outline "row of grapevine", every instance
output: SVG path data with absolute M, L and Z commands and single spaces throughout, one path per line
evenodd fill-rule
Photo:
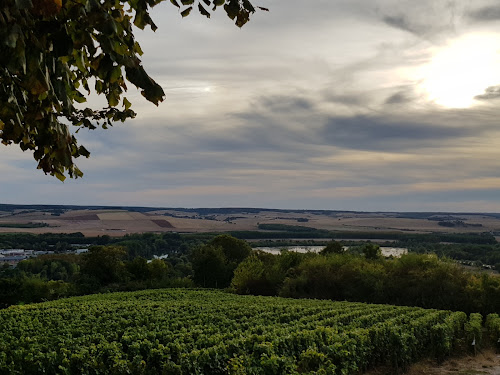
M 474 313 L 469 321 L 464 313 L 398 306 L 311 300 L 298 300 L 270 297 L 239 296 L 216 291 L 183 289 L 179 290 L 158 290 L 79 297 L 33 305 L 15 306 L 0 311 L 0 374 L 7 374 L 296 374 L 351 374 L 380 365 L 391 365 L 396 369 L 403 368 L 412 362 L 427 356 L 442 358 L 464 343 L 472 333 L 477 338 L 482 325 Z M 497 316 L 489 319 L 491 327 L 500 327 L 500 320 Z

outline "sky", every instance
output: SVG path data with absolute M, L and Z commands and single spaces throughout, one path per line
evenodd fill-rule
M 138 117 L 105 130 L 79 131 L 78 139 L 91 153 L 91 158 L 75 160 L 85 177 L 62 182 L 39 171 L 31 154 L 12 146 L 0 146 L 0 203 L 152 206 L 157 207 L 246 207 L 380 211 L 500 212 L 500 6 L 498 1 L 482 0 L 311 0 L 256 0 L 251 3 L 268 8 L 269 12 L 257 11 L 246 26 L 239 30 L 220 8 L 208 19 L 194 12 L 183 20 L 178 9 L 166 1 L 150 12 L 159 30 L 136 31 L 143 50 L 143 66 L 165 91 L 167 99 L 156 108 L 132 88 L 127 95 Z M 88 102 L 95 107 L 103 104 L 102 98 L 91 97 Z

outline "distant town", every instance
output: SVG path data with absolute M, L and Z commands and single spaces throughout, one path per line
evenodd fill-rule
M 4 265 L 15 266 L 21 261 L 31 258 L 35 258 L 41 255 L 52 254 L 56 252 L 53 250 L 48 250 L 44 251 L 28 249 L 0 249 L 0 265 Z M 88 247 L 84 248 L 79 248 L 72 250 L 67 250 L 63 252 L 66 254 L 79 254 L 84 253 L 88 251 Z M 77 247 L 82 245 L 71 245 Z

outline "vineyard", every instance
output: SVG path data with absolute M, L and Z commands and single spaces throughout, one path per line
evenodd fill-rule
M 33 305 L 15 306 L 0 311 L 0 374 L 281 374 L 354 374 L 379 365 L 390 366 L 397 372 L 422 357 L 443 357 L 458 349 L 464 349 L 473 339 L 479 345 L 481 341 L 481 315 L 472 313 L 469 319 L 465 313 L 386 305 L 312 300 L 298 300 L 270 297 L 241 296 L 210 290 L 174 290 L 170 289 L 100 295 L 73 298 Z M 492 315 L 487 320 L 492 335 L 497 335 L 500 326 L 498 315 Z

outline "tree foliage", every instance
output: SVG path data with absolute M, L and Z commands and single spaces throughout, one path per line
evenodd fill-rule
M 363 244 L 362 251 L 363 253 L 367 259 L 376 259 L 380 257 L 381 255 L 381 250 L 379 245 L 375 244 L 369 242 L 364 245 Z
M 336 241 L 331 241 L 331 242 L 327 244 L 327 245 L 320 253 L 324 255 L 329 254 L 340 254 L 344 253 L 344 249 L 341 243 Z
M 107 128 L 117 121 L 123 121 L 136 115 L 124 94 L 127 90 L 127 81 L 136 86 L 147 100 L 157 105 L 164 100 L 164 91 L 146 72 L 140 58 L 143 53 L 134 35 L 134 26 L 143 29 L 149 25 L 153 31 L 157 28 L 150 16 L 150 8 L 165 0 L 2 0 L 0 7 L 0 139 L 4 145 L 17 144 L 23 151 L 31 150 L 40 170 L 65 180 L 65 173 L 75 178 L 83 175 L 74 163 L 74 158 L 90 156 L 88 150 L 77 143 L 76 134 L 81 129 Z M 248 0 L 197 0 L 197 10 L 207 17 L 221 5 L 239 28 L 246 23 L 255 9 Z M 104 108 L 88 108 L 84 104 L 91 92 L 106 96 L 108 106 Z M 179 9 L 182 16 L 187 16 L 195 6 L 195 0 L 169 0 Z
M 193 250 L 190 255 L 194 274 L 194 280 L 199 286 L 220 288 L 229 286 L 235 270 L 242 261 L 251 254 L 251 248 L 246 241 L 238 239 L 226 234 L 214 238 L 206 244 L 198 247 Z
M 119 281 L 122 275 L 125 271 L 125 267 L 123 261 L 126 255 L 126 251 L 124 248 L 116 246 L 94 246 L 89 249 L 89 252 L 84 254 L 84 262 L 82 265 L 81 270 L 83 274 L 90 276 L 96 279 L 102 286 L 112 282 Z

